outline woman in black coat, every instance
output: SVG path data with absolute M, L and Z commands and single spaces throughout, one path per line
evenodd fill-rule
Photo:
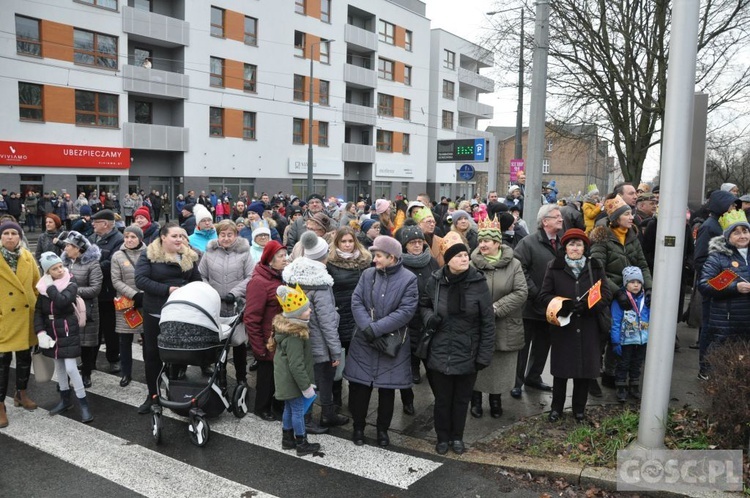
M 462 454 L 465 450 L 463 436 L 468 408 L 478 371 L 490 365 L 495 345 L 495 323 L 491 295 L 484 275 L 469 265 L 468 247 L 447 235 L 443 242 L 443 255 L 445 266 L 433 273 L 427 285 L 425 295 L 420 298 L 420 311 L 426 328 L 435 332 L 430 344 L 426 362 L 428 379 L 435 398 L 434 409 L 434 422 L 437 438 L 436 452 L 441 455 L 446 453 L 450 446 L 455 453 Z
M 550 422 L 555 422 L 562 416 L 568 379 L 573 378 L 573 412 L 577 421 L 583 421 L 590 381 L 599 376 L 601 362 L 600 335 L 608 331 L 600 331 L 597 313 L 609 313 L 609 303 L 612 297 L 604 269 L 598 261 L 586 256 L 591 242 L 582 230 L 574 228 L 566 231 L 561 240 L 564 252 L 558 252 L 558 256 L 549 263 L 539 297 L 546 307 L 557 297 L 568 298 L 556 313 L 557 318 L 569 315 L 571 321 L 563 327 L 551 325 L 550 371 L 554 378 L 552 403 L 549 418 Z M 590 310 L 588 306 L 588 291 L 600 280 L 601 298 Z

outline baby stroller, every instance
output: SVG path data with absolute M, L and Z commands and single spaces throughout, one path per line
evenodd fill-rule
M 248 412 L 246 401 L 248 386 L 239 382 L 229 400 L 226 373 L 229 346 L 240 344 L 246 340 L 241 308 L 235 317 L 220 318 L 221 301 L 219 295 L 209 284 L 202 282 L 192 282 L 173 292 L 161 310 L 160 329 L 158 348 L 161 359 L 164 364 L 157 379 L 157 395 L 152 408 L 152 435 L 157 445 L 161 441 L 163 408 L 167 408 L 179 415 L 189 418 L 189 430 L 191 442 L 200 447 L 207 445 L 211 428 L 205 418 L 217 417 L 226 410 L 241 418 Z M 167 374 L 170 364 L 201 366 L 214 363 L 214 370 L 207 384 L 186 380 L 170 379 Z

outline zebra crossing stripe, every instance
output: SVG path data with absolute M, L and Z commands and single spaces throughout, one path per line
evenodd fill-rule
M 294 458 L 304 458 L 316 464 L 403 489 L 407 489 L 416 482 L 441 466 L 438 462 L 368 445 L 356 447 L 351 441 L 329 435 L 313 435 L 313 441 L 321 443 L 326 456 L 323 460 L 312 456 L 300 457 L 281 448 L 281 423 L 263 421 L 252 415 L 239 419 L 227 413 L 211 421 L 211 431 L 251 444 L 282 453 L 286 456 Z M 135 407 L 139 406 L 147 396 L 146 385 L 134 381 L 126 388 L 120 387 L 116 376 L 94 371 L 92 375 L 92 387 L 89 392 Z M 164 416 L 184 421 L 188 420 L 165 409 Z M 184 434 L 171 434 L 167 437 L 188 437 L 187 427 Z
M 197 489 L 210 489 L 212 497 L 230 497 L 249 496 L 267 498 L 276 497 L 206 471 L 138 445 L 131 444 L 126 440 L 62 416 L 49 417 L 47 411 L 40 408 L 34 411 L 14 410 L 12 422 L 2 433 L 22 443 L 36 448 L 55 457 L 147 497 L 184 496 L 194 496 Z

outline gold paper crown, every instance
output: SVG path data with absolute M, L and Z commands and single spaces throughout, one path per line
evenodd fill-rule
M 478 231 L 485 230 L 497 230 L 501 231 L 501 225 L 497 218 L 496 213 L 492 220 L 488 217 L 485 218 L 478 223 Z
M 719 222 L 722 230 L 725 230 L 735 223 L 742 223 L 740 222 L 748 223 L 748 221 L 744 210 L 734 210 L 726 213 L 720 217 Z
M 307 305 L 309 301 L 303 290 L 300 287 L 297 283 L 295 288 L 288 286 L 280 286 L 277 290 L 277 298 L 285 314 L 286 313 L 292 313 Z

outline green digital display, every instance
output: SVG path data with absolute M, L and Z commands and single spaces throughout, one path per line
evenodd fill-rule
M 474 148 L 473 143 L 471 146 L 461 145 L 457 145 L 455 151 L 456 151 L 456 155 L 461 156 L 472 156 L 473 158 L 474 152 Z
M 471 161 L 477 162 L 482 161 L 487 161 L 488 157 L 486 153 L 487 147 L 487 139 L 479 138 L 477 139 L 464 139 L 438 140 L 437 157 L 437 162 L 448 162 Z

